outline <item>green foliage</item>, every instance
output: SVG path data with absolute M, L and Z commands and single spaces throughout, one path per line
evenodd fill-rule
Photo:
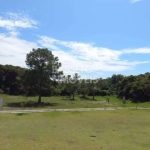
M 117 84 L 118 90 L 118 96 L 121 97 L 125 96 L 127 99 L 131 99 L 133 103 L 134 102 L 143 102 L 150 101 L 150 82 L 149 73 L 144 74 L 146 75 L 130 76 L 126 77 Z
M 83 98 L 86 98 L 86 95 L 90 94 L 89 93 L 88 83 L 86 83 L 86 80 L 80 80 L 80 85 L 78 93 L 82 95 Z
M 58 72 L 59 67 L 61 67 L 61 63 L 59 61 L 58 57 L 54 57 L 54 56 L 51 51 L 47 50 L 49 49 L 43 49 L 39 48 L 37 49 L 33 49 L 28 55 L 27 53 L 26 59 L 26 63 L 30 70 L 28 70 L 26 77 L 25 83 L 27 83 L 26 87 L 28 84 L 30 89 L 31 87 L 31 85 L 35 92 L 36 91 L 37 91 L 39 96 L 38 103 L 41 103 L 42 89 L 44 88 L 48 88 L 51 82 L 51 80 L 53 80 L 57 79 L 60 74 L 60 72 Z
M 0 94 L 3 94 L 4 92 L 1 88 L 0 90 Z
M 63 93 L 67 94 L 69 96 L 73 95 L 72 96 L 73 101 L 74 99 L 74 97 L 78 90 L 79 86 L 79 82 L 78 78 L 79 80 L 79 76 L 76 72 L 73 76 L 72 78 L 71 75 L 69 75 L 65 77 L 65 75 L 62 79 L 62 82 L 60 83 L 63 87 L 64 85 Z M 60 94 L 63 95 L 65 94 Z
M 23 75 L 26 69 L 16 66 L 8 65 L 0 65 L 0 88 L 1 92 L 6 93 L 4 94 L 18 95 L 23 93 L 23 87 L 22 83 Z

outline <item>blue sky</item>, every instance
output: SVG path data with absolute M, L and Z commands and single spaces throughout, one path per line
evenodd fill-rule
M 26 54 L 30 52 L 32 48 L 45 47 L 52 51 L 54 55 L 59 57 L 60 62 L 62 62 L 62 70 L 64 70 L 64 74 L 72 74 L 78 72 L 82 77 L 95 78 L 103 77 L 102 78 L 110 77 L 112 74 L 135 75 L 149 72 L 150 68 L 150 1 L 148 0 L 42 0 L 6 0 L 0 0 L 0 64 L 10 64 L 18 66 L 26 67 L 25 61 L 26 57 Z

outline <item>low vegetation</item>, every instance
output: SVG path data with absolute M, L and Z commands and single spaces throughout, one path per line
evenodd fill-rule
M 0 146 L 2 150 L 34 150 L 32 149 L 41 150 L 41 149 L 48 150 L 61 150 L 59 149 L 70 150 L 84 149 L 91 150 L 103 150 L 101 149 L 110 150 L 149 150 L 150 144 L 149 140 L 150 132 L 150 127 L 149 110 L 119 110 L 115 111 L 106 111 L 84 112 L 60 112 L 42 113 L 20 114 L 0 114 Z
M 98 108 L 117 107 L 133 107 L 133 110 L 135 107 L 135 109 L 139 107 L 146 108 L 150 108 L 150 102 L 140 103 L 133 103 L 130 101 L 128 101 L 124 104 L 121 99 L 116 97 L 117 96 L 95 96 L 95 100 L 93 100 L 91 96 L 87 96 L 86 99 L 78 95 L 74 96 L 76 97 L 75 100 L 71 100 L 73 99 L 66 96 L 59 96 L 43 97 L 42 99 L 42 103 L 40 104 L 37 103 L 37 96 L 28 97 L 22 96 L 15 96 L 3 94 L 0 94 L 0 98 L 3 98 L 3 106 L 0 110 L 17 109 L 42 109 L 55 109 L 62 108 L 60 109 L 67 108 Z M 109 103 L 108 101 L 109 98 Z

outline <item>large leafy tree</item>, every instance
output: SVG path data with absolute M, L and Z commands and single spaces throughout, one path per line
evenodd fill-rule
M 61 67 L 61 63 L 59 61 L 58 57 L 55 57 L 52 53 L 52 52 L 45 48 L 37 48 L 39 49 L 34 49 L 29 53 L 27 54 L 26 59 L 26 64 L 29 68 L 29 75 L 33 74 L 32 75 L 32 76 L 29 77 L 31 78 L 27 78 L 38 88 L 38 93 L 39 97 L 38 99 L 38 103 L 41 103 L 41 96 L 42 88 L 49 84 L 51 80 L 55 80 L 59 75 L 61 72 L 58 71 L 59 67 Z

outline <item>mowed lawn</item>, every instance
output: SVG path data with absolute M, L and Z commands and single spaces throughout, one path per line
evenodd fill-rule
M 117 110 L 115 111 L 101 111 L 79 112 L 58 112 L 40 113 L 18 114 L 0 114 L 0 149 L 3 150 L 150 150 L 150 110 Z

